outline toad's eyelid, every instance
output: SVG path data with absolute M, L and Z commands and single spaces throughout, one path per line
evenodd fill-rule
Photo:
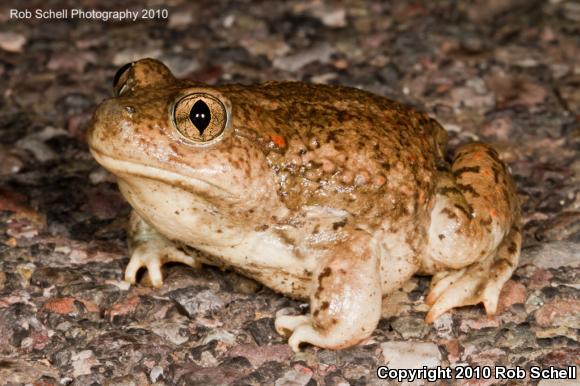
M 129 62 L 118 69 L 114 76 L 113 83 L 113 92 L 114 96 L 120 96 L 127 91 L 127 84 L 128 78 L 127 74 L 130 69 L 133 66 L 134 62 Z M 123 84 L 119 85 L 120 81 L 124 79 Z

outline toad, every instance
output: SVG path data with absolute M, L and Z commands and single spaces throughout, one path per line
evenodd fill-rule
M 97 162 L 117 177 L 119 189 L 133 209 L 129 229 L 130 260 L 124 278 L 134 284 L 138 269 L 146 268 L 153 286 L 162 286 L 162 264 L 175 261 L 196 267 L 207 264 L 235 270 L 284 295 L 310 301 L 309 315 L 276 315 L 276 331 L 289 337 L 289 344 L 296 351 L 303 342 L 332 350 L 353 346 L 371 335 L 381 316 L 381 302 L 416 274 L 433 276 L 426 303 L 431 306 L 425 321 L 431 322 L 452 308 L 483 303 L 488 316 L 496 312 L 500 290 L 517 266 L 521 242 L 520 210 L 514 184 L 506 167 L 493 148 L 480 142 L 459 146 L 451 163 L 445 160 L 446 132 L 434 119 L 390 99 L 353 88 L 297 82 L 271 82 L 252 86 L 236 84 L 213 86 L 175 78 L 167 67 L 154 59 L 145 59 L 123 66 L 115 77 L 113 97 L 102 102 L 95 113 L 87 136 L 90 150 Z

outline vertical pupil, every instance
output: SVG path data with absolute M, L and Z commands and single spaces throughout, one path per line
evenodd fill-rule
M 190 112 L 190 119 L 193 124 L 199 131 L 202 136 L 204 131 L 209 124 L 211 120 L 211 115 L 210 110 L 206 103 L 202 100 L 198 100 L 193 106 Z

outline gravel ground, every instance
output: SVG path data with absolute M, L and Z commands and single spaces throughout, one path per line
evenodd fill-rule
M 73 1 L 3 2 L 0 6 L 0 337 L 0 383 L 44 385 L 343 385 L 390 384 L 375 377 L 377 366 L 438 365 L 442 366 L 580 366 L 579 330 L 580 326 L 580 3 L 566 0 L 539 1 L 523 0 L 327 2 L 317 1 L 274 2 L 203 0 L 193 2 L 129 1 L 121 7 L 105 1 L 85 1 L 84 10 L 168 9 L 168 17 L 122 21 L 35 19 L 34 9 L 76 8 Z M 371 338 L 359 346 L 338 352 L 309 347 L 295 355 L 273 329 L 274 312 L 285 307 L 305 310 L 306 305 L 285 298 L 238 275 L 209 268 L 198 271 L 176 264 L 166 268 L 166 283 L 162 289 L 127 285 L 121 278 L 128 261 L 124 229 L 129 208 L 118 193 L 113 178 L 92 160 L 83 137 L 95 106 L 110 94 L 113 74 L 120 65 L 143 56 L 162 59 L 178 75 L 212 84 L 289 79 L 354 86 L 401 100 L 435 116 L 450 133 L 450 148 L 477 138 L 494 144 L 515 175 L 526 227 L 521 264 L 502 292 L 499 316 L 488 320 L 481 306 L 453 310 L 433 325 L 423 324 L 428 278 L 413 279 L 385 310 L 385 316 Z M 471 385 L 538 383 L 528 378 L 520 381 L 472 379 L 454 382 Z M 10 8 L 32 11 L 31 18 L 10 18 Z M 541 381 L 541 385 L 578 383 Z

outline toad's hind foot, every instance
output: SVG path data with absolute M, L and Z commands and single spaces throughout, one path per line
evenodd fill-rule
M 476 262 L 465 268 L 458 270 L 440 272 L 433 276 L 430 291 L 425 303 L 432 306 L 426 317 L 426 322 L 431 323 L 448 310 L 458 307 L 483 303 L 488 316 L 492 316 L 496 313 L 499 296 L 503 286 L 510 278 L 518 263 L 521 243 L 521 237 L 519 228 L 514 226 L 495 252 L 484 260 Z
M 146 268 L 151 285 L 158 288 L 162 286 L 163 282 L 163 277 L 161 269 L 162 265 L 168 262 L 177 262 L 185 264 L 195 268 L 201 267 L 201 263 L 196 258 L 185 253 L 176 247 L 172 242 L 161 235 L 140 218 L 135 212 L 132 212 L 128 232 L 129 244 L 131 257 L 128 265 L 125 271 L 125 281 L 135 285 L 138 271 L 142 268 Z

